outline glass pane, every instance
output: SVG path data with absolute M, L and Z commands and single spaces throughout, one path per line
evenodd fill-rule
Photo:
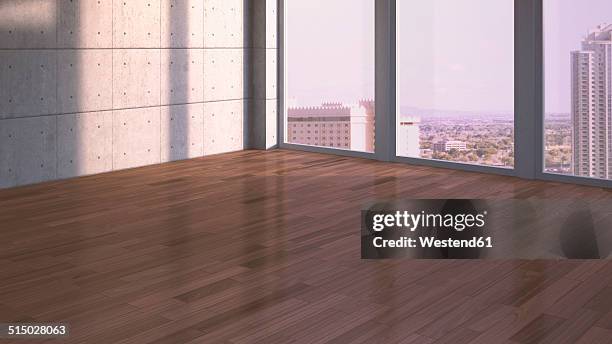
M 398 0 L 399 23 L 398 46 L 399 52 L 398 74 L 399 88 L 399 110 L 397 118 L 397 156 L 454 161 L 464 163 L 513 168 L 514 164 L 514 0 Z
M 608 0 L 585 0 L 581 1 L 559 0 L 545 0 L 544 5 L 545 80 L 545 172 L 612 180 L 612 24 L 612 2 Z
M 374 0 L 291 0 L 285 2 L 286 11 L 285 22 L 286 91 L 285 100 L 286 106 L 285 142 L 291 143 L 368 152 L 374 152 L 374 87 L 375 83 L 374 46 Z

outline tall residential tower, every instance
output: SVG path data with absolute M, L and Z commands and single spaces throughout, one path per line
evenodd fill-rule
M 608 179 L 612 178 L 612 72 L 612 25 L 601 25 L 590 31 L 582 42 L 581 50 L 571 52 L 572 98 L 573 152 L 573 167 L 575 175 L 589 177 Z

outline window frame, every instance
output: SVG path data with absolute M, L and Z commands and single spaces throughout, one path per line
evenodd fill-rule
M 278 40 L 277 44 L 278 48 L 277 85 L 278 85 L 277 104 L 278 125 L 277 127 L 278 147 L 282 149 L 290 149 L 294 150 L 337 155 L 370 159 L 379 159 L 378 144 L 375 140 L 375 152 L 354 151 L 349 149 L 336 148 L 292 143 L 286 142 L 287 133 L 286 122 L 287 109 L 285 106 L 285 100 L 287 97 L 287 91 L 285 87 L 285 81 L 287 77 L 285 41 L 286 37 L 284 28 L 287 9 L 284 5 L 285 0 L 277 0 L 277 5 L 278 21 L 277 25 L 278 29 Z M 376 54 L 374 62 L 375 64 L 375 99 L 378 99 L 378 54 Z M 378 40 L 378 26 L 379 20 L 375 19 L 375 45 Z M 378 109 L 378 105 L 376 105 L 375 123 L 379 122 Z M 371 0 L 376 2 L 376 9 L 375 17 L 378 13 L 378 0 Z M 378 126 L 377 124 L 376 135 L 378 137 Z
M 518 177 L 523 179 L 570 183 L 600 187 L 612 188 L 612 180 L 608 180 L 549 173 L 544 171 L 544 48 L 543 25 L 543 0 L 514 0 L 514 123 L 515 165 L 513 169 L 448 161 L 396 156 L 396 118 L 399 107 L 397 93 L 399 85 L 397 76 L 398 48 L 398 0 L 375 0 L 375 60 L 375 91 L 376 115 L 375 153 L 353 151 L 335 148 L 305 145 L 285 142 L 287 128 L 285 126 L 286 112 L 285 101 L 287 93 L 285 88 L 286 70 L 285 39 L 284 24 L 286 16 L 285 0 L 277 0 L 278 12 L 278 105 L 278 147 L 284 149 L 321 153 L 416 165 Z

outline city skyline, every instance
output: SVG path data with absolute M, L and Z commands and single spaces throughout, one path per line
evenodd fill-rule
M 404 132 L 419 133 L 419 157 L 500 166 L 513 165 L 514 153 L 514 0 L 466 0 L 459 2 L 452 0 L 432 0 L 427 2 L 398 0 L 398 62 L 397 66 L 398 94 L 398 129 L 402 117 L 414 117 L 418 132 L 411 129 Z M 330 2 L 321 0 L 298 0 L 287 3 L 287 36 L 295 43 L 286 45 L 287 99 L 288 106 L 316 107 L 325 102 L 339 102 L 345 104 L 357 104 L 364 99 L 374 99 L 375 62 L 374 0 L 339 0 Z M 572 111 L 572 83 L 571 52 L 582 50 L 581 43 L 591 29 L 599 25 L 612 22 L 606 18 L 612 11 L 612 1 L 590 0 L 587 4 L 566 0 L 544 0 L 544 68 L 545 171 L 554 173 L 575 174 L 601 178 L 611 178 L 607 175 L 582 172 L 572 163 L 577 161 L 577 152 L 584 148 L 576 140 L 577 127 L 571 128 L 579 119 Z M 433 148 L 437 142 L 465 141 L 466 149 L 447 151 Z M 600 132 L 603 141 L 592 145 L 611 145 Z M 406 146 L 402 140 L 397 146 Z
M 471 164 L 481 164 L 506 168 L 514 166 L 514 124 L 512 118 L 502 119 L 490 116 L 462 118 L 426 117 L 422 120 L 420 116 L 398 115 L 397 131 L 396 154 L 400 156 L 452 161 Z M 316 106 L 295 107 L 289 106 L 287 110 L 287 142 L 298 144 L 328 147 L 338 149 L 373 152 L 375 143 L 374 126 L 374 102 L 370 100 L 351 104 L 344 104 L 340 102 L 324 102 Z M 364 149 L 363 142 L 369 142 Z

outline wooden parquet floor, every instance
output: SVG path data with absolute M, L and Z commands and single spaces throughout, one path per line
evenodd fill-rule
M 554 198 L 612 199 L 612 190 L 389 163 L 295 151 L 277 150 L 240 152 L 0 191 L 0 322 L 65 322 L 71 325 L 71 336 L 63 340 L 35 341 L 49 343 L 495 343 L 612 343 L 612 264 L 608 261 L 530 261 L 514 260 L 436 261 L 412 260 L 360 261 L 359 210 L 370 201 L 400 198 Z

